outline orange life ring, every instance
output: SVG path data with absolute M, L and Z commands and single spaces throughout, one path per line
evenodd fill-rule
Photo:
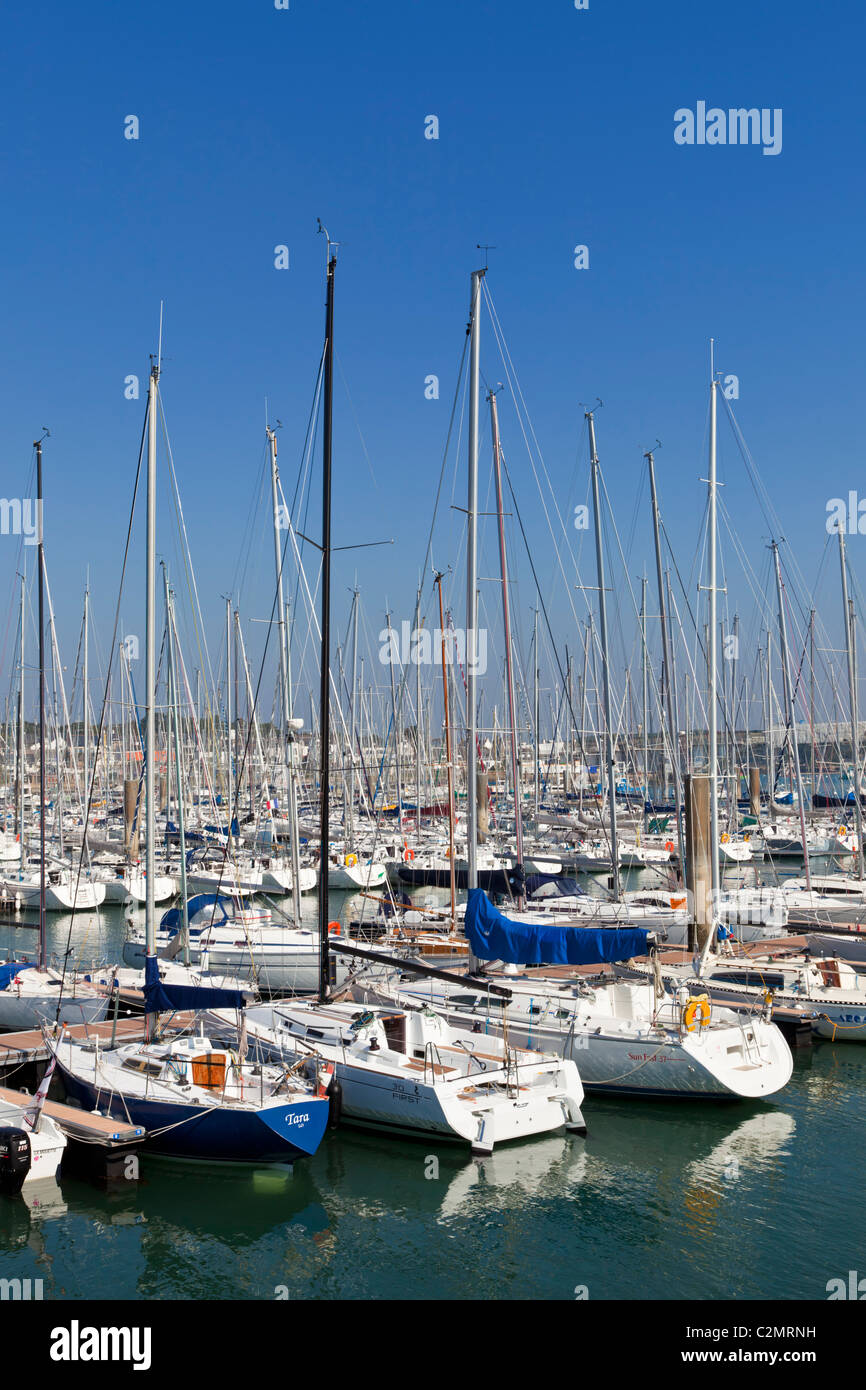
M 410 848 L 405 848 L 403 855 L 403 862 L 407 863 L 415 859 L 414 851 Z
M 664 849 L 669 852 L 673 852 L 675 848 L 673 841 L 669 841 L 664 844 Z
M 692 1032 L 698 1026 L 703 1028 L 710 1022 L 711 1012 L 708 996 L 705 994 L 693 997 L 685 1007 L 683 1013 L 683 1024 L 687 1031 Z
M 333 921 L 328 923 L 328 933 L 332 935 L 341 935 L 341 925 L 339 921 Z

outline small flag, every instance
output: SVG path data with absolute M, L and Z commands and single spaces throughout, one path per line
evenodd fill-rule
M 46 1099 L 52 1075 L 56 1065 L 56 1054 L 52 1053 L 51 1060 L 40 1084 L 33 1098 L 33 1104 L 28 1108 L 23 1117 L 24 1123 L 34 1132 L 38 1132 L 41 1113 Z

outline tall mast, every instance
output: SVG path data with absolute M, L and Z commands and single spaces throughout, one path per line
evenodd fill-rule
M 481 282 L 485 271 L 474 271 L 471 278 L 470 337 L 470 390 L 468 444 L 467 563 L 467 612 L 466 635 L 467 675 L 467 886 L 470 891 L 478 887 L 477 866 L 477 731 L 476 676 L 478 598 L 477 593 L 477 530 L 480 354 L 480 310 Z
M 720 885 L 718 800 L 717 653 L 717 408 L 717 382 L 711 365 L 710 433 L 709 456 L 709 634 L 709 689 L 708 693 L 710 805 L 710 848 L 712 885 L 715 905 Z
M 647 579 L 645 575 L 642 579 L 641 625 L 642 639 L 642 712 L 644 801 L 649 800 L 649 743 L 648 720 L 648 663 L 647 640 Z
M 811 878 L 809 858 L 809 850 L 806 838 L 805 806 L 801 773 L 795 714 L 795 704 L 789 666 L 789 656 L 780 564 L 777 544 L 773 540 L 771 547 L 774 557 L 777 591 L 783 686 L 787 718 L 790 722 L 793 758 L 799 808 L 799 814 L 803 846 L 807 890 L 811 892 Z
M 291 724 L 289 634 L 284 597 L 282 553 L 280 542 L 280 516 L 278 498 L 278 477 L 276 436 L 274 431 L 267 428 L 270 453 L 272 501 L 277 592 L 280 683 L 280 694 L 282 713 L 284 748 L 286 762 L 290 844 L 292 863 L 292 913 L 295 926 L 300 926 L 300 869 L 296 795 L 294 775 L 294 731 Z
M 84 844 L 87 845 L 87 826 L 89 803 L 89 774 L 90 758 L 89 737 L 90 733 L 88 692 L 89 688 L 89 577 L 84 598 L 83 648 L 83 774 Z
M 516 721 L 508 587 L 508 571 L 505 538 L 501 470 L 501 455 L 496 397 L 492 390 L 489 395 L 498 520 L 506 671 L 506 676 L 515 818 L 516 850 L 518 883 L 522 884 L 524 858 L 519 756 L 519 734 Z M 524 896 L 521 886 L 517 895 L 517 908 L 523 908 Z
M 155 562 L 157 397 L 160 363 L 152 361 L 148 396 L 147 501 L 146 543 L 146 659 L 145 682 L 145 859 L 146 891 L 145 910 L 146 956 L 155 958 L 155 817 L 156 789 L 154 780 L 155 760 L 155 631 L 156 613 L 155 590 Z
M 859 731 L 855 652 L 856 635 L 853 612 L 848 595 L 847 570 L 844 534 L 841 525 L 838 529 L 844 619 L 845 623 L 851 726 L 851 737 L 855 816 L 858 841 L 858 876 L 862 879 L 864 870 L 863 829 L 860 793 L 859 746 Z M 814 734 L 813 730 L 813 757 L 814 753 Z M 814 795 L 814 782 L 812 790 Z
M 356 703 L 358 674 L 358 633 L 359 611 L 359 591 L 356 586 L 353 592 L 352 623 L 352 684 L 350 704 L 350 733 L 349 762 L 351 778 L 348 805 L 353 840 L 354 838 L 354 819 L 357 784 L 356 770 L 357 718 L 357 707 Z M 393 687 L 393 663 L 391 663 L 392 681 Z
M 534 765 L 534 805 L 536 820 L 539 814 L 540 776 L 540 743 L 539 720 L 539 673 L 538 638 L 538 610 L 534 609 L 533 659 L 534 675 L 533 699 L 534 747 L 535 754 Z
M 395 767 L 398 821 L 398 832 L 402 834 L 403 824 L 402 801 L 402 786 L 400 748 L 400 737 L 398 727 L 398 717 L 394 665 L 392 660 L 389 664 L 392 708 L 392 727 L 394 739 L 395 755 Z M 387 628 L 390 646 L 392 628 L 390 610 L 386 614 Z M 354 797 L 354 778 L 352 789 Z
M 448 798 L 449 848 L 449 875 L 452 930 L 455 924 L 456 912 L 455 846 L 454 839 L 454 792 L 453 767 L 451 747 L 448 678 L 448 668 L 446 656 L 446 638 L 441 581 L 443 576 L 441 572 L 434 577 L 438 590 L 440 618 L 441 655 L 443 682 L 443 696 Z
M 232 760 L 232 642 L 231 598 L 226 598 L 226 753 L 227 760 L 226 767 L 227 829 L 227 845 L 226 853 L 229 857 L 232 852 L 232 811 L 234 799 L 234 782 Z
M 175 663 L 173 598 L 169 587 L 167 569 L 163 563 L 164 596 L 166 616 L 166 638 L 168 665 L 168 709 L 176 771 L 180 865 L 182 932 L 182 961 L 187 967 L 190 963 L 189 936 L 189 920 L 187 891 L 185 817 L 180 740 L 180 713 L 179 690 Z M 168 740 L 165 751 L 168 770 Z
M 35 442 L 37 455 L 38 595 L 38 621 L 39 625 L 38 644 L 39 676 L 39 747 L 40 857 L 39 938 L 38 964 L 40 969 L 44 969 L 46 960 L 45 917 L 45 677 L 44 644 L 44 551 L 42 517 L 43 503 L 42 468 L 42 439 Z
M 421 672 L 420 651 L 417 647 L 421 639 L 420 627 L 423 621 L 420 617 L 422 589 L 419 582 L 416 609 L 416 632 L 415 636 L 416 646 L 416 709 L 415 766 L 416 800 L 416 838 L 420 848 L 421 824 L 421 740 L 422 724 L 421 701 Z
M 24 648 L 25 578 L 22 573 L 20 587 L 19 671 L 17 738 L 17 783 L 16 787 L 18 815 L 19 859 L 20 871 L 23 877 L 25 850 L 24 796 L 25 747 L 24 726 Z
M 586 414 L 589 430 L 593 502 L 594 509 L 600 632 L 602 646 L 603 688 L 606 753 L 611 834 L 612 882 L 614 897 L 617 901 L 620 895 L 613 732 L 610 683 L 610 672 L 605 584 L 599 488 L 599 462 L 597 454 L 593 413 L 589 410 Z
M 336 255 L 331 253 L 332 243 L 328 240 L 328 250 L 323 420 L 322 548 L 322 596 L 320 686 L 320 876 L 318 900 L 320 955 L 319 997 L 323 1001 L 330 997 L 330 963 L 328 933 L 328 847 L 330 834 L 329 817 L 330 780 L 329 775 L 330 711 L 330 596 L 331 574 L 331 504 L 333 385 L 333 328 Z

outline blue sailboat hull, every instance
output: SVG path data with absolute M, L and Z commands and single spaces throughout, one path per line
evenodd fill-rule
M 97 1110 L 146 1129 L 145 1147 L 155 1153 L 176 1158 L 201 1160 L 216 1163 L 291 1164 L 294 1160 L 314 1154 L 326 1132 L 329 1114 L 329 1099 L 315 1096 L 247 1111 L 218 1106 L 213 1109 L 111 1093 L 97 1088 L 61 1067 L 68 1095 L 90 1111 Z

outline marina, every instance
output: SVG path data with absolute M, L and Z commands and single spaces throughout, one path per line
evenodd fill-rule
M 9 176 L 0 566 L 0 1300 L 22 1305 L 19 1365 L 118 1361 L 155 1375 L 227 1373 L 242 1348 L 297 1371 L 299 1303 L 356 1304 L 361 1334 L 380 1304 L 572 1303 L 567 1329 L 613 1350 L 615 1372 L 803 1361 L 834 1377 L 851 1328 L 822 1305 L 866 1299 L 866 1225 L 859 1178 L 866 1121 L 866 595 L 858 497 L 860 197 L 820 155 L 821 112 L 854 103 L 856 36 L 752 8 L 720 31 L 702 9 L 566 2 L 537 15 L 506 2 L 424 7 L 211 4 L 206 23 L 157 1 L 144 17 L 88 0 L 78 15 L 9 16 Z M 517 1342 L 494 1319 L 491 1370 Z M 805 276 L 794 248 L 810 244 L 823 267 Z M 414 1345 L 386 1320 L 388 1349 Z

